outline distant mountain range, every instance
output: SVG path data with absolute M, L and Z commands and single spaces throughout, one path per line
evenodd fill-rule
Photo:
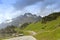
M 6 20 L 6 21 L 0 24 L 0 28 L 4 28 L 10 25 L 19 26 L 20 26 L 25 23 L 29 23 L 36 22 L 40 20 L 41 20 L 42 17 L 40 16 L 38 16 L 34 14 L 28 13 L 23 14 L 25 15 L 21 15 L 17 17 L 10 20 Z

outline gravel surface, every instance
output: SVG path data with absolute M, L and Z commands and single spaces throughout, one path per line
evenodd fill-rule
M 7 39 L 4 40 L 37 40 L 32 36 L 21 36 L 23 37 L 18 37 Z

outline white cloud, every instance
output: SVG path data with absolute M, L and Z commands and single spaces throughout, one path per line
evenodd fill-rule
M 10 20 L 7 20 L 3 22 L 5 23 L 9 23 L 13 21 L 11 18 Z
M 23 7 L 22 6 L 20 7 L 20 0 L 18 5 L 18 2 L 16 3 L 15 7 L 13 7 L 13 5 L 10 4 L 12 4 L 15 3 L 14 0 L 13 1 L 12 0 L 10 0 L 9 1 L 7 0 L 5 1 L 3 0 L 3 2 L 4 4 L 0 4 L 0 23 L 8 19 L 11 19 L 17 17 L 17 16 L 21 15 L 27 12 L 33 13 L 33 14 L 41 15 L 41 16 L 45 16 L 51 13 L 51 12 L 57 12 L 60 11 L 60 0 L 44 0 L 44 1 L 40 1 L 40 0 L 38 0 L 38 1 L 37 0 L 33 0 L 34 1 L 34 3 L 31 3 L 31 0 L 30 0 L 30 2 L 29 2 L 30 4 L 27 4 L 28 3 L 28 0 L 22 0 L 22 4 L 21 5 L 25 6 Z M 15 7 L 18 9 L 20 9 L 21 7 L 24 8 L 24 9 L 21 10 L 15 10 Z M 25 5 L 24 3 L 26 3 Z M 23 2 L 26 1 L 26 2 Z M 16 6 L 17 5 L 17 7 Z M 15 0 L 16 1 L 16 0 Z M 12 1 L 12 2 L 11 2 Z M 37 2 L 36 1 L 37 1 Z
M 6 20 L 11 19 L 19 15 L 20 13 L 20 11 L 14 11 L 14 10 L 13 6 L 8 5 L 8 6 L 4 4 L 1 4 L 0 7 L 0 23 L 4 22 Z M 17 15 L 17 13 L 18 13 L 18 14 Z

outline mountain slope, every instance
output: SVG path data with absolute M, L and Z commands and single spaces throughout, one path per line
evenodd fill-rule
M 24 29 L 27 30 L 32 30 L 36 31 L 45 30 L 52 30 L 58 26 L 60 25 L 60 17 L 58 18 L 57 19 L 46 23 L 47 24 L 42 24 L 41 22 L 33 23 L 27 26 L 28 27 Z
M 43 28 L 44 31 L 41 30 L 39 31 L 38 32 L 35 36 L 38 40 L 60 40 L 60 16 L 57 20 L 51 21 L 51 22 L 46 24 L 47 27 L 44 29 Z M 46 31 L 46 29 L 47 29 L 47 30 Z M 42 32 L 41 33 L 41 31 L 42 31 Z
M 37 40 L 60 40 L 60 31 L 59 30 L 60 30 L 60 12 L 57 12 L 57 13 L 52 14 L 53 16 L 51 16 L 51 18 L 49 18 L 51 14 L 47 16 L 47 20 L 44 20 L 42 24 L 42 21 L 36 23 L 33 23 L 29 25 L 24 30 L 30 30 L 30 31 L 35 31 L 37 34 L 33 36 L 37 38 Z M 56 16 L 56 18 L 54 18 Z M 44 19 L 46 19 L 46 17 Z M 53 17 L 54 19 L 52 19 Z M 59 17 L 58 14 L 59 14 Z M 56 15 L 57 15 L 57 16 Z
M 18 26 L 19 25 L 20 26 L 21 24 L 24 24 L 24 23 L 31 23 L 31 22 L 35 22 L 42 18 L 41 17 L 39 18 L 40 17 L 30 13 L 26 13 L 24 15 L 21 16 L 18 16 L 17 18 L 13 19 L 13 21 L 11 22 L 11 24 L 15 25 L 15 26 Z M 19 25 L 20 24 L 20 25 Z

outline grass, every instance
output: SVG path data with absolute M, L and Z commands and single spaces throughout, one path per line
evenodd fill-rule
M 30 35 L 30 33 L 26 31 L 33 31 L 37 33 L 36 35 L 32 35 L 38 40 L 60 40 L 60 17 L 56 18 L 58 19 L 45 23 L 47 24 L 42 24 L 41 22 L 33 23 L 29 25 L 23 30 L 22 30 L 19 28 L 14 29 L 19 33 L 23 33 L 25 35 Z
M 56 40 L 60 39 L 60 28 L 55 29 L 57 30 L 50 32 L 52 31 L 48 32 L 45 32 L 39 33 L 34 36 L 37 40 Z
M 41 22 L 33 23 L 29 25 L 24 29 L 25 31 L 28 30 L 36 32 L 37 34 L 33 36 L 38 40 L 60 40 L 60 17 L 56 18 L 58 19 L 45 23 L 47 24 L 42 24 Z M 45 31 L 46 31 L 46 32 L 45 33 Z M 48 32 L 49 31 L 51 32 Z M 42 33 L 41 34 L 41 32 L 42 32 Z
M 46 23 L 47 24 L 42 24 L 41 22 L 35 23 L 33 23 L 27 26 L 24 30 L 28 30 L 37 31 L 37 32 L 43 29 L 46 30 L 52 30 L 56 27 L 60 25 L 60 17 L 58 18 L 57 19 Z

